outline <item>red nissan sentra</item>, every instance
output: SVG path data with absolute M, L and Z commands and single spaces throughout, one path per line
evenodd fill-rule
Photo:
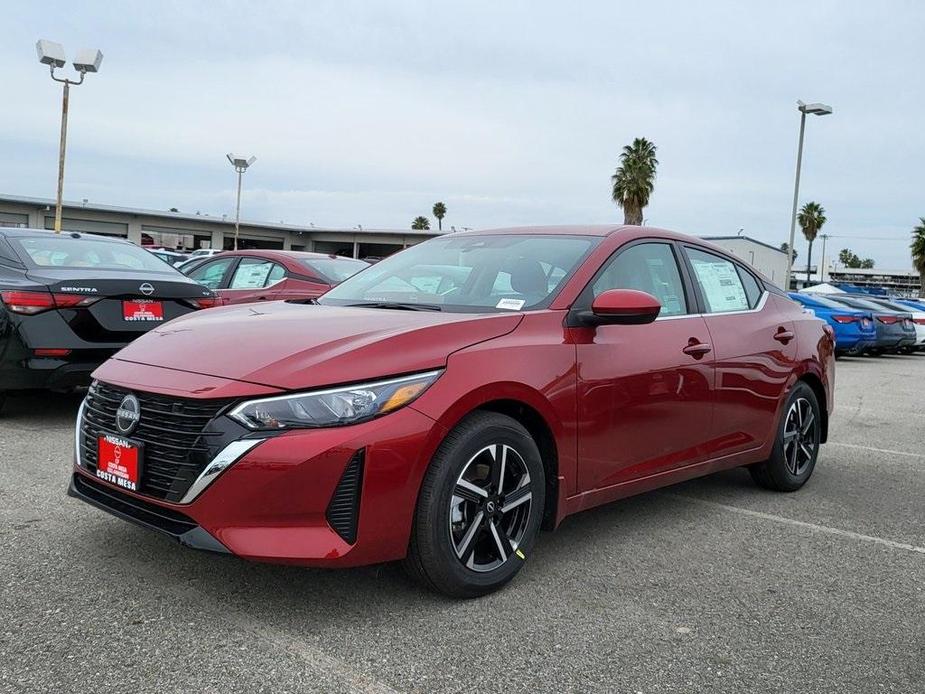
M 214 309 L 173 320 L 137 340 L 100 367 L 79 414 L 70 494 L 127 520 L 166 533 L 186 545 L 264 561 L 339 568 L 401 559 L 423 583 L 452 596 L 481 596 L 511 580 L 530 556 L 540 528 L 553 528 L 570 514 L 637 493 L 736 466 L 746 466 L 760 486 L 779 491 L 799 490 L 813 472 L 833 404 L 834 346 L 831 330 L 739 260 L 698 239 L 659 229 L 623 226 L 508 229 L 445 235 L 405 250 L 348 279 L 314 303 L 281 302 Z

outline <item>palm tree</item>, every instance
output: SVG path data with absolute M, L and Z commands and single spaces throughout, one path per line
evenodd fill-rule
M 825 211 L 823 207 L 817 203 L 812 201 L 804 204 L 799 213 L 797 219 L 803 233 L 809 244 L 807 260 L 807 281 L 809 281 L 811 274 L 812 245 L 822 227 L 827 220 L 825 216 Z
M 650 197 L 654 189 L 654 181 L 658 162 L 656 158 L 656 146 L 644 138 L 636 138 L 631 145 L 624 146 L 620 158 L 620 164 L 612 177 L 612 200 L 624 210 L 624 223 L 630 225 L 641 225 L 643 218 L 643 210 L 648 205 Z
M 913 239 L 910 247 L 914 267 L 920 274 L 921 295 L 925 297 L 925 217 L 920 217 L 920 224 L 913 228 L 912 233 Z
M 447 210 L 445 204 L 442 202 L 436 202 L 434 205 L 432 210 L 433 214 L 438 221 L 438 229 L 442 231 L 442 220 L 446 214 Z
M 416 230 L 429 230 L 430 228 L 429 220 L 423 216 L 417 216 L 413 221 L 411 225 L 411 229 Z

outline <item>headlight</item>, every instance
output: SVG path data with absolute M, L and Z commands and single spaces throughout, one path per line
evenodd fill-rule
M 414 401 L 435 381 L 442 371 L 431 371 L 424 373 L 326 390 L 248 401 L 234 408 L 228 415 L 248 428 L 258 430 L 272 430 L 292 428 L 330 427 L 357 423 L 389 413 Z

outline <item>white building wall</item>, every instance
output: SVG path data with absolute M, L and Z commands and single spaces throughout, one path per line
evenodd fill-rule
M 708 241 L 734 255 L 744 261 L 764 275 L 778 286 L 782 286 L 786 275 L 787 255 L 781 251 L 747 237 L 740 237 L 718 238 L 703 237 Z

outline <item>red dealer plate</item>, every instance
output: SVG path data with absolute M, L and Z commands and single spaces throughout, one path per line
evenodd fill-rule
M 96 476 L 103 480 L 132 491 L 137 491 L 140 482 L 141 462 L 141 446 L 137 443 L 115 435 L 107 434 L 98 437 L 98 454 Z
M 123 301 L 123 316 L 124 320 L 134 322 L 159 322 L 164 320 L 164 311 L 162 302 L 158 301 L 140 299 Z

